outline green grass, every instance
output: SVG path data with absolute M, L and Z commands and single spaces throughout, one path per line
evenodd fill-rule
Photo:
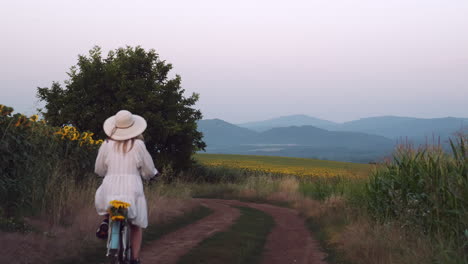
M 246 207 L 239 207 L 241 215 L 234 225 L 228 230 L 224 232 L 220 232 L 207 239 L 202 242 L 179 260 L 177 264 L 192 264 L 197 263 L 224 264 L 259 263 L 267 237 L 274 225 L 274 220 L 270 215 L 258 210 Z
M 343 196 L 350 202 L 355 205 L 360 206 L 364 205 L 366 202 L 366 198 L 365 189 L 369 179 L 359 178 L 360 179 L 353 178 L 349 178 L 342 176 L 338 176 L 336 177 L 316 177 L 304 178 L 299 181 L 299 185 L 298 192 L 305 197 L 308 197 L 315 200 L 325 200 L 332 196 Z
M 211 214 L 214 211 L 204 206 L 199 206 L 193 210 L 173 219 L 169 222 L 155 225 L 149 225 L 147 229 L 144 230 L 143 247 L 150 242 L 158 239 L 164 235 L 172 232 L 185 226 L 195 222 Z M 57 264 L 94 264 L 103 263 L 107 261 L 105 254 L 106 250 L 105 241 L 99 241 L 102 243 L 93 242 L 86 245 L 80 252 L 79 256 L 60 260 L 55 262 Z

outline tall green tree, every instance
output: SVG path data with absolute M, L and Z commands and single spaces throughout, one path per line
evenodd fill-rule
M 63 88 L 58 82 L 54 82 L 50 88 L 44 88 L 38 87 L 37 94 L 38 98 L 46 103 L 42 113 L 49 124 L 57 126 L 65 124 L 71 124 L 81 130 L 87 130 L 95 132 L 101 138 L 106 138 L 102 126 L 105 119 L 123 109 L 142 116 L 148 121 L 148 127 L 144 135 L 148 150 L 156 160 L 156 165 L 160 168 L 169 164 L 176 169 L 182 169 L 191 165 L 191 157 L 194 152 L 204 149 L 206 145 L 202 140 L 202 135 L 197 129 L 197 121 L 202 118 L 201 112 L 193 107 L 200 96 L 195 93 L 188 97 L 184 96 L 184 91 L 181 87 L 181 79 L 178 74 L 173 78 L 167 77 L 173 66 L 160 59 L 157 53 L 153 50 L 145 51 L 141 46 L 121 48 L 109 52 L 106 58 L 103 58 L 101 48 L 97 46 L 89 51 L 89 55 L 79 55 L 78 64 L 70 68 L 69 77 Z

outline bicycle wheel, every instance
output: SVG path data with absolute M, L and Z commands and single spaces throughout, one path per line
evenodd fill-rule
M 119 253 L 117 249 L 113 249 L 109 252 L 110 254 L 108 258 L 109 258 L 109 263 L 112 264 L 119 264 L 121 263 L 119 259 Z
M 125 264 L 130 263 L 130 258 L 128 258 L 128 261 L 125 253 L 126 251 L 123 247 L 123 240 L 124 239 L 120 238 L 120 245 L 118 249 L 114 249 L 110 250 L 109 260 L 110 264 Z
M 132 251 L 131 250 L 130 232 L 130 228 L 128 222 L 123 226 L 122 230 L 121 243 L 122 241 L 121 247 L 123 255 L 122 256 L 123 263 L 130 263 Z
M 117 222 L 111 221 L 110 225 L 108 247 L 108 254 L 109 262 L 112 264 L 123 264 L 124 262 L 122 261 L 123 257 L 122 250 L 123 252 L 122 243 L 122 232 L 123 226 L 121 222 Z
M 119 240 L 119 247 L 114 258 L 114 263 L 111 264 L 129 264 L 131 260 L 131 256 L 130 235 L 130 229 L 128 225 L 128 223 L 122 223 L 120 231 Z

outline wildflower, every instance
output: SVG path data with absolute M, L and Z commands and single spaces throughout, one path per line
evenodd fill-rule
M 21 115 L 18 117 L 17 123 L 16 121 L 15 126 L 16 127 L 17 127 L 24 123 L 25 120 L 26 122 L 26 120 L 25 116 Z
M 131 206 L 129 205 L 131 204 L 122 201 L 114 200 L 110 202 L 111 205 L 116 208 L 125 208 L 125 209 Z
M 99 145 L 103 143 L 103 140 L 101 139 L 94 142 L 96 143 L 94 144 Z
M 33 115 L 28 119 L 33 122 L 37 122 L 39 118 L 39 116 L 37 115 Z
M 72 135 L 71 140 L 73 141 L 78 140 L 80 136 L 78 132 L 73 132 Z
M 14 110 L 13 108 L 5 106 L 6 105 L 1 105 L 0 110 L 0 115 L 3 116 L 7 116 L 11 114 Z
M 84 140 L 88 138 L 89 134 L 88 132 L 83 132 L 85 133 L 82 133 L 81 139 Z

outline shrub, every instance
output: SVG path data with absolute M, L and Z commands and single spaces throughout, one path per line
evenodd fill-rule
M 102 125 L 105 120 L 120 110 L 126 109 L 147 119 L 148 125 L 145 135 L 146 145 L 150 154 L 159 162 L 155 165 L 161 170 L 163 164 L 171 164 L 176 171 L 192 166 L 192 154 L 205 148 L 201 132 L 197 131 L 197 121 L 203 117 L 200 111 L 193 107 L 200 97 L 195 93 L 187 97 L 181 83 L 181 77 L 177 75 L 173 78 L 169 77 L 172 65 L 161 59 L 154 50 L 146 50 L 140 47 L 128 47 L 111 50 L 107 56 L 103 56 L 100 47 L 95 47 L 90 50 L 88 56 L 80 54 L 77 64 L 70 69 L 69 78 L 63 87 L 55 81 L 49 88 L 38 88 L 37 93 L 38 98 L 45 102 L 44 117 L 53 125 L 60 126 L 64 124 L 71 124 L 81 130 L 95 131 L 102 139 L 106 136 L 102 130 Z

